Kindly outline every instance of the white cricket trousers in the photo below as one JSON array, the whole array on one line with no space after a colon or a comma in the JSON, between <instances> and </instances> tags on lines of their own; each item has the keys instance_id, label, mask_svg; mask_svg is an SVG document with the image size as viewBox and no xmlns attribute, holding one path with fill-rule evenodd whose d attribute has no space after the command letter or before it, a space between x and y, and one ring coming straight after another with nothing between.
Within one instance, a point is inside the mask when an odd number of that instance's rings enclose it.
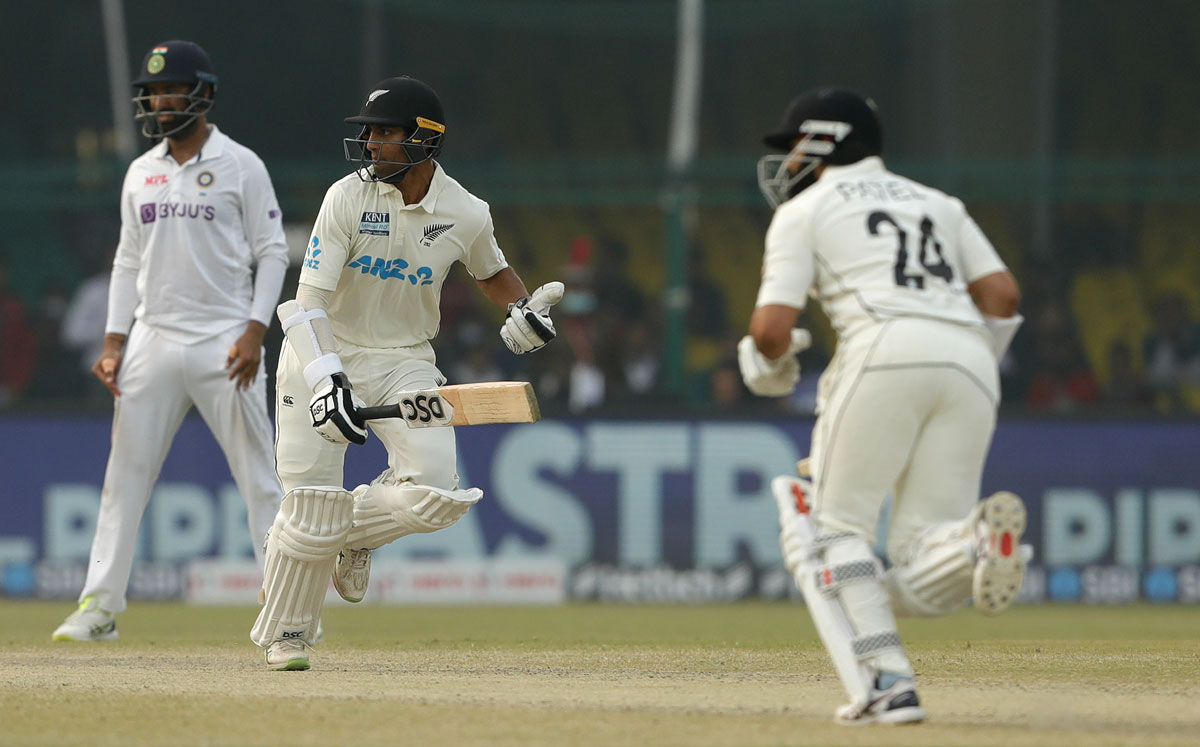
<instances>
[{"instance_id":1,"label":"white cricket trousers","mask_svg":"<svg viewBox=\"0 0 1200 747\"><path fill-rule=\"evenodd\" d=\"M194 404L224 452L233 478L248 507L248 522L256 557L261 562L262 544L278 510L283 493L274 470L271 424L266 407L265 374L261 366L251 387L239 391L224 367L228 350L245 329L240 326L198 343L182 344L169 340L150 326L136 322L127 341L117 383L122 395L115 400L111 449L101 494L101 501L85 584L79 600L95 595L101 608L117 614L126 608L126 592L136 548L139 525L168 450L187 412Z\"/></svg>"},{"instance_id":2,"label":"white cricket trousers","mask_svg":"<svg viewBox=\"0 0 1200 747\"><path fill-rule=\"evenodd\" d=\"M819 414L813 433L812 461L817 482L814 510L824 531L852 531L874 545L877 520L888 495L893 500L887 541L888 557L899 557L920 532L932 524L963 519L978 500L983 466L995 426L999 392L997 363L984 330L927 319L893 319L856 334L836 354L820 381Z\"/></svg>"},{"instance_id":3,"label":"white cricket trousers","mask_svg":"<svg viewBox=\"0 0 1200 747\"><path fill-rule=\"evenodd\" d=\"M308 407L313 394L304 378L302 368L289 342L285 340L281 351L277 376L277 431L276 454L278 474L285 491L305 486L328 485L342 486L344 458L348 444L334 444L325 440L313 429ZM409 347L389 348L366 348L339 341L339 354L354 390L367 406L396 404L400 392L437 387L446 381L435 365L432 347L427 343ZM383 442L388 454L388 469L378 478L388 482L405 481L446 490L458 490L459 481L455 435L452 427L410 428L397 418L369 421L369 431Z\"/></svg>"}]
</instances>

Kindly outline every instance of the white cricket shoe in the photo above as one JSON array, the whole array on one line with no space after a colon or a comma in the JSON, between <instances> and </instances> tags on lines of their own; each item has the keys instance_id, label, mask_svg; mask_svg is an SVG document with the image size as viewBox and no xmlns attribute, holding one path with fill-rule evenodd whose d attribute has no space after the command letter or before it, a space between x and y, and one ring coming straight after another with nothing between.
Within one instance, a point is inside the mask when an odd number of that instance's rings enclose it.
<instances>
[{"instance_id":1,"label":"white cricket shoe","mask_svg":"<svg viewBox=\"0 0 1200 747\"><path fill-rule=\"evenodd\" d=\"M866 705L847 704L838 708L835 713L835 722L841 725L866 725L870 724L891 725L921 722L927 717L919 703L914 680L910 678L902 678L886 689L873 688L871 696Z\"/></svg>"},{"instance_id":2,"label":"white cricket shoe","mask_svg":"<svg viewBox=\"0 0 1200 747\"><path fill-rule=\"evenodd\" d=\"M66 619L52 634L52 641L112 641L118 639L114 614L99 608L95 596L88 596L80 604L77 610L70 615Z\"/></svg>"},{"instance_id":3,"label":"white cricket shoe","mask_svg":"<svg viewBox=\"0 0 1200 747\"><path fill-rule=\"evenodd\" d=\"M371 560L371 550L365 548L359 549L347 549L340 552L332 574L333 585L343 599L349 602L356 603L363 599L367 590L370 576Z\"/></svg>"},{"instance_id":4,"label":"white cricket shoe","mask_svg":"<svg viewBox=\"0 0 1200 747\"><path fill-rule=\"evenodd\" d=\"M973 580L974 605L984 614L998 614L1011 606L1021 588L1028 558L1032 549L1021 545L1020 541L1026 526L1026 509L1021 498L1011 492L1003 491L991 495L978 506L978 521L976 525L977 555Z\"/></svg>"},{"instance_id":5,"label":"white cricket shoe","mask_svg":"<svg viewBox=\"0 0 1200 747\"><path fill-rule=\"evenodd\" d=\"M272 642L266 649L265 654L268 668L277 671L302 671L310 668L306 645L301 639L281 639Z\"/></svg>"}]
</instances>

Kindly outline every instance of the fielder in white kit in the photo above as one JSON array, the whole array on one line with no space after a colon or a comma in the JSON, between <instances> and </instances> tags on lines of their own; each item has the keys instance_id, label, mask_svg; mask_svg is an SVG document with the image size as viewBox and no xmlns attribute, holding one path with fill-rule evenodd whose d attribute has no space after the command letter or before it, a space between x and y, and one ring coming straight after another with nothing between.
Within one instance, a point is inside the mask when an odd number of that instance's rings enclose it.
<instances>
[{"instance_id":1,"label":"fielder in white kit","mask_svg":"<svg viewBox=\"0 0 1200 747\"><path fill-rule=\"evenodd\" d=\"M286 335L277 376L277 468L286 492L267 542L262 610L251 632L251 639L265 650L268 668L284 670L306 670L330 574L339 593L350 602L361 601L368 586L371 550L411 533L432 532L452 525L483 496L479 488L460 489L454 431L449 427L411 428L399 419L371 421L371 428L387 447L388 467L373 483L343 490L343 462L348 443L364 444L369 433L357 409L395 403L400 392L435 388L447 382L437 367L430 341L439 329L441 288L454 262L462 262L489 300L509 310L500 336L512 352L522 354L541 348L556 335L547 310L562 297L562 283L548 283L530 295L496 243L489 206L448 176L437 160L447 127L441 102L430 86L404 75L382 80L368 93L359 114L345 121L362 127L358 137L345 139L346 158L357 165L356 171L330 186L316 220L295 299L279 306L278 313Z\"/></svg>"},{"instance_id":2,"label":"fielder in white kit","mask_svg":"<svg viewBox=\"0 0 1200 747\"><path fill-rule=\"evenodd\" d=\"M810 295L820 303L838 334L837 352L819 381L818 410L810 458L800 463L801 477L779 477L771 484L780 511L782 552L851 701L835 714L839 724L900 723L923 720L913 672L897 632L894 615L941 615L974 598L976 606L990 614L1008 608L1020 587L1026 561L1020 542L1026 514L1020 498L1005 491L978 502L983 465L994 429L999 398L998 362L1019 324L1017 283L959 200L887 170L881 158L883 136L874 103L846 89L820 87L791 101L780 126L763 141L785 154L764 157L759 164L759 185L776 210L766 236L763 277L748 334L739 344L739 362L747 387L763 396L787 396L800 378L795 353L808 346L808 332L793 328ZM873 554L877 522L888 495L893 500L887 539L888 571Z\"/></svg>"},{"instance_id":3,"label":"fielder in white kit","mask_svg":"<svg viewBox=\"0 0 1200 747\"><path fill-rule=\"evenodd\" d=\"M288 262L280 211L268 173L259 157L206 122L217 91L217 78L207 53L191 41L167 41L152 48L143 61L134 99L145 136L163 139L129 166L121 194L121 230L111 278L104 351L92 370L115 395L112 441L88 570L78 609L53 633L53 640L116 640L115 615L124 610L139 525L167 451L186 413L195 406L217 439L247 505L252 544L261 563L261 545L283 494L273 464L272 428L267 409L262 342L279 297Z\"/></svg>"}]
</instances>

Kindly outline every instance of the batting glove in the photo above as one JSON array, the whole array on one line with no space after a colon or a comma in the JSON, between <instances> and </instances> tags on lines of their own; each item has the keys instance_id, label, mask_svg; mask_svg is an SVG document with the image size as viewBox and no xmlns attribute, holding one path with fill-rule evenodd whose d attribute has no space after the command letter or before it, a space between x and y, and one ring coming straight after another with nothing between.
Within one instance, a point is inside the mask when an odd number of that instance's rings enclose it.
<instances>
[{"instance_id":1,"label":"batting glove","mask_svg":"<svg viewBox=\"0 0 1200 747\"><path fill-rule=\"evenodd\" d=\"M556 336L554 325L549 315L549 309L563 298L564 287L561 282L554 281L541 286L534 291L531 296L522 298L508 306L508 315L500 331L501 338L513 353L522 354L537 350L544 346Z\"/></svg>"},{"instance_id":2,"label":"batting glove","mask_svg":"<svg viewBox=\"0 0 1200 747\"><path fill-rule=\"evenodd\" d=\"M313 396L309 408L313 427L321 436L332 443L339 444L353 443L359 445L365 444L368 433L365 422L358 414L358 410L366 405L353 391L349 382L343 374L334 374L327 383Z\"/></svg>"},{"instance_id":3,"label":"batting glove","mask_svg":"<svg viewBox=\"0 0 1200 747\"><path fill-rule=\"evenodd\" d=\"M800 365L795 355L811 346L811 337L808 331L803 329L792 329L792 343L785 354L776 360L767 359L758 349L753 338L749 335L744 336L738 343L738 361L743 380L748 389L756 395L767 397L779 397L788 395L793 391L800 378Z\"/></svg>"}]
</instances>

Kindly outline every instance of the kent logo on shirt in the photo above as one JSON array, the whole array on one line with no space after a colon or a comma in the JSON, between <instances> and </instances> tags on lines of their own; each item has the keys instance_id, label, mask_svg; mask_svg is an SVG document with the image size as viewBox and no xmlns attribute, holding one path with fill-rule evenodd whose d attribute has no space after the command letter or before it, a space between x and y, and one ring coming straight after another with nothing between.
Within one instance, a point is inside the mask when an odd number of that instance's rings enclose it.
<instances>
[{"instance_id":1,"label":"kent logo on shirt","mask_svg":"<svg viewBox=\"0 0 1200 747\"><path fill-rule=\"evenodd\" d=\"M390 213L384 212L380 212L364 211L360 221L359 234L382 235L389 235L390 231Z\"/></svg>"}]
</instances>

